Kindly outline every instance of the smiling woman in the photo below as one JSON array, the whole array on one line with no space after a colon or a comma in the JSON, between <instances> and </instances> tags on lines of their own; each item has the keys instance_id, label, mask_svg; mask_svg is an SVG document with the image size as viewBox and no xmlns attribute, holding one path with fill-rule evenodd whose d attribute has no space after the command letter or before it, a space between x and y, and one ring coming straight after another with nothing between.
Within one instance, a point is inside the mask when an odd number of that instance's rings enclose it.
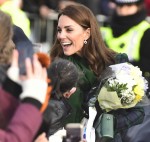
<instances>
[{"instance_id":1,"label":"smiling woman","mask_svg":"<svg viewBox=\"0 0 150 142\"><path fill-rule=\"evenodd\" d=\"M99 83L99 78L101 74L106 68L107 66L122 62L127 62L128 60L126 54L119 54L110 49L106 47L104 43L99 29L99 25L94 15L89 8L83 5L79 4L73 4L75 5L70 5L61 10L58 16L57 35L53 46L50 52L51 59L53 60L58 57L61 57L71 61L76 65L79 71L79 79L76 92L69 97L69 102L72 108L72 112L70 116L66 119L65 123L80 123L83 117L88 117L88 102L90 98L96 95L96 90ZM122 117L123 120L118 121L124 123L120 126L127 126L132 123L127 121L128 113L133 114L133 110L128 112L125 112L127 117ZM134 120L141 115L144 115L137 108L138 113L140 114L133 118ZM97 119L102 111L99 109L97 115ZM94 103L93 106L97 106ZM98 109L100 107L95 108Z\"/></svg>"},{"instance_id":2,"label":"smiling woman","mask_svg":"<svg viewBox=\"0 0 150 142\"><path fill-rule=\"evenodd\" d=\"M58 18L57 33L56 37L55 42L52 48L51 47L50 55L53 61L56 57L61 57L69 60L73 62L78 68L80 72L80 80L78 84L78 88L76 92L69 99L69 101L73 109L72 115L68 118L67 122L80 122L83 117L84 113L82 106L85 104L88 97L86 94L89 92L92 87L92 86L95 82L96 84L97 78L105 68L107 65L114 64L115 62L115 57L116 53L109 49L105 47L105 45L103 41L99 30L99 26L95 17L91 10L83 5L79 4L73 4L75 5L70 5L65 8L59 13Z\"/></svg>"}]
</instances>

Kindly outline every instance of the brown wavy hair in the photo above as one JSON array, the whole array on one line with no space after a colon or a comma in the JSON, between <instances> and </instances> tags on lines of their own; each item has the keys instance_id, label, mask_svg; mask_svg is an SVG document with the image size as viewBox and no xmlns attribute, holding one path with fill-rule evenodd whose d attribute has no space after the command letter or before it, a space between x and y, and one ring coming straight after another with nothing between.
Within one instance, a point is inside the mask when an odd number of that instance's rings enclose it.
<instances>
[{"instance_id":1,"label":"brown wavy hair","mask_svg":"<svg viewBox=\"0 0 150 142\"><path fill-rule=\"evenodd\" d=\"M12 25L12 21L10 16L0 10L0 64L6 64L10 63L11 58L13 50L15 47L15 46L12 40L13 32Z\"/></svg>"},{"instance_id":2,"label":"brown wavy hair","mask_svg":"<svg viewBox=\"0 0 150 142\"><path fill-rule=\"evenodd\" d=\"M106 66L114 63L114 56L116 53L105 46L100 31L100 27L95 17L89 8L81 4L72 4L74 5L70 5L61 10L58 16L58 20L61 15L65 15L72 19L73 20L85 29L90 28L90 37L87 41L87 44L84 44L84 46L82 49L81 53L83 58L85 58L88 62L90 68L94 71L97 76L99 76ZM63 50L57 38L56 38L54 42L54 44L50 51L50 55L52 59L52 60L56 57L63 57L64 53L63 54Z\"/></svg>"}]
</instances>

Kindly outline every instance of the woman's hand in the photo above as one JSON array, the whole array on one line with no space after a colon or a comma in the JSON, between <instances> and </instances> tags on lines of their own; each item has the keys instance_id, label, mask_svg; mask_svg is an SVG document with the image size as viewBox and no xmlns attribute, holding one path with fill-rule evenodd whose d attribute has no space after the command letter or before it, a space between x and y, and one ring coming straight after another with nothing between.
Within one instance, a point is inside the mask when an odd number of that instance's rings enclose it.
<instances>
[{"instance_id":1,"label":"woman's hand","mask_svg":"<svg viewBox=\"0 0 150 142\"><path fill-rule=\"evenodd\" d=\"M43 133L39 135L34 142L48 142L48 138L47 140L46 135L47 134Z\"/></svg>"}]
</instances>

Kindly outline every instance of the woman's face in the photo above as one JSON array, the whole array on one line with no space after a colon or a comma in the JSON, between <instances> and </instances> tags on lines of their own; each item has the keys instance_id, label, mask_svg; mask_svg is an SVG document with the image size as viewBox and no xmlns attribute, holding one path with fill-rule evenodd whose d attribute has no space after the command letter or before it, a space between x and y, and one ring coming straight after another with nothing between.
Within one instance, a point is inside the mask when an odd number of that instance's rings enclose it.
<instances>
[{"instance_id":1,"label":"woman's face","mask_svg":"<svg viewBox=\"0 0 150 142\"><path fill-rule=\"evenodd\" d=\"M70 55L77 53L79 56L81 52L80 52L83 47L84 43L84 40L87 40L89 37L89 29L84 30L80 25L73 20L67 16L63 15L61 15L58 21L58 25L57 29L58 33L57 32L57 37L63 49L64 54L69 56Z\"/></svg>"}]
</instances>

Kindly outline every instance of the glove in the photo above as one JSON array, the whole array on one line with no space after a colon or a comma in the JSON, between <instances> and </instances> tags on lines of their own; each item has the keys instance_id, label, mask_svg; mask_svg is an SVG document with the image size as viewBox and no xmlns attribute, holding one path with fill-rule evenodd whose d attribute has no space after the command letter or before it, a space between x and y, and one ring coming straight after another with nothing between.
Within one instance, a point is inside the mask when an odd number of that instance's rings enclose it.
<instances>
[{"instance_id":1,"label":"glove","mask_svg":"<svg viewBox=\"0 0 150 142\"><path fill-rule=\"evenodd\" d=\"M34 55L33 58L33 64L31 64L31 61L28 57L25 61L26 73L26 75L19 76L18 58L18 54L17 50L14 50L12 58L12 63L10 67L7 72L8 78L10 80L15 84L15 83L21 86L22 88L22 92L19 96L19 97L23 103L24 102L30 103L34 105L40 110L43 104L45 105L46 98L50 98L45 96L50 95L50 90L48 94L47 92L47 88L48 84L46 78L47 80L47 74L46 69L42 67L42 66L38 60L37 56ZM7 88L11 87L8 83L7 87L8 86ZM14 89L13 86L12 88Z\"/></svg>"},{"instance_id":2,"label":"glove","mask_svg":"<svg viewBox=\"0 0 150 142\"><path fill-rule=\"evenodd\" d=\"M13 54L13 57L11 65L7 71L7 76L13 81L19 84L20 83L19 76L19 71L18 58L19 57L18 52L15 51Z\"/></svg>"},{"instance_id":3,"label":"glove","mask_svg":"<svg viewBox=\"0 0 150 142\"><path fill-rule=\"evenodd\" d=\"M16 84L20 84L19 75L19 67L12 64L7 71L7 75L12 81L18 83Z\"/></svg>"},{"instance_id":4,"label":"glove","mask_svg":"<svg viewBox=\"0 0 150 142\"><path fill-rule=\"evenodd\" d=\"M35 99L37 100L42 104L45 102L47 87L48 86L46 81L39 80L35 78L36 79L32 79L26 80L22 82L22 86L23 92L21 93L20 98L21 100L28 97L29 98Z\"/></svg>"}]
</instances>

